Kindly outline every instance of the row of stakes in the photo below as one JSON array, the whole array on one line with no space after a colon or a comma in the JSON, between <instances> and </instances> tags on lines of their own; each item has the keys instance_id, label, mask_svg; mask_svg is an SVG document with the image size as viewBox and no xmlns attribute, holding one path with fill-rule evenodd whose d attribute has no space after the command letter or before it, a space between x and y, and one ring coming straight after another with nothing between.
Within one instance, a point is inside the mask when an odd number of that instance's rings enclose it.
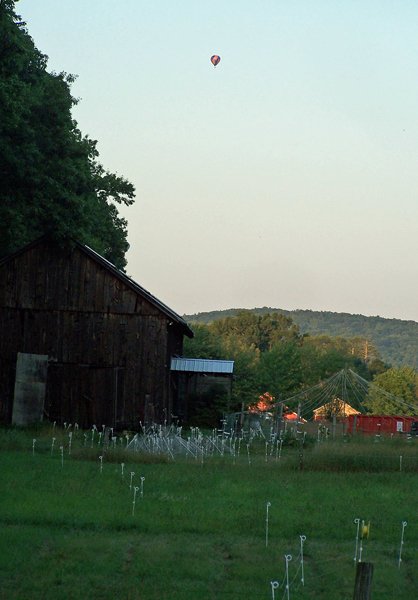
<instances>
[{"instance_id":1,"label":"row of stakes","mask_svg":"<svg viewBox=\"0 0 418 600\"><path fill-rule=\"evenodd\" d=\"M321 437L329 438L330 434L330 429L319 423L317 434L317 441L321 441ZM246 433L250 440L255 437L261 437L265 438L263 431L259 429L250 428ZM91 445L93 446L95 431L98 435L100 444L100 439L104 434L106 426L102 424L102 430L101 432L95 424L92 427ZM302 434L304 442L306 435L306 431L300 431L295 427L288 428L286 422L284 428L280 433L285 433L289 428L295 435ZM218 430L214 429L213 432L221 433L223 437L232 436L232 432L227 431L225 427L226 421L222 420L223 428ZM73 424L64 422L63 425L64 430L69 430L73 427L75 432L80 429L78 423ZM151 428L154 432L158 429L160 436L163 429L167 429L167 425L152 426ZM271 426L269 436L271 440L278 436L274 431L273 425ZM197 431L197 435L203 437L198 427L191 427L192 434ZM117 439L113 436L114 428L110 427L112 443ZM140 420L139 424L143 434L147 433L141 421ZM410 441L414 438L409 433L406 437L407 441ZM84 433L85 445L87 444L88 434ZM374 438L380 439L384 437L380 434L376 434ZM177 432L181 433L182 427L176 427ZM53 431L56 427L56 420L53 423ZM129 434L124 436L129 442ZM395 434L391 433L389 437L393 438Z\"/></svg>"},{"instance_id":2,"label":"row of stakes","mask_svg":"<svg viewBox=\"0 0 418 600\"><path fill-rule=\"evenodd\" d=\"M187 438L187 442L182 442L182 428L177 426L175 434L176 440L180 440L186 451L186 455L190 453L195 459L201 458L202 463L205 456L213 455L216 448L223 457L226 448L225 443L229 438L229 445L228 449L234 460L240 456L241 446L244 436L235 437L224 430L213 430L212 436L204 437L198 428L191 428L191 436ZM173 437L164 436L161 425L158 430L147 434L140 423L144 433L142 437L151 440L152 444L147 444L147 450L153 450L158 453L168 453L174 460L174 455L170 448L170 441L173 446ZM283 439L281 435L271 432L270 441L265 440L265 458L266 462L275 455L276 461L280 461L282 452ZM98 437L97 446L101 445L106 426L102 424L102 432L94 424L91 430L91 440L90 447L94 448L95 436L96 431ZM64 423L64 430L68 430L68 454L71 454L73 432L70 430L73 424ZM246 444L248 465L251 465L251 458L250 449L252 440L255 436L250 430L248 440ZM113 435L113 428L110 428L110 437L113 448L116 448L118 438ZM399 455L399 471L403 471L403 455ZM126 448L130 447L130 439L129 434L125 434ZM84 446L88 446L88 434L84 432ZM56 438L52 437L51 454L53 454ZM33 439L32 450L35 454L36 439ZM135 434L131 443L136 443L139 435ZM217 446L216 441L220 437L222 442L220 447ZM121 446L125 445L124 438L119 437ZM157 440L164 438L164 448ZM63 463L64 446L60 446ZM75 422L74 431L78 431L79 427ZM56 422L54 422L53 429L55 430ZM135 444L132 449L137 449Z\"/></svg>"},{"instance_id":3,"label":"row of stakes","mask_svg":"<svg viewBox=\"0 0 418 600\"><path fill-rule=\"evenodd\" d=\"M276 463L281 459L283 440L279 435L270 442L265 441L265 463L275 455ZM238 438L238 448L236 448L236 439L232 446L232 438L230 438L229 450L234 460L240 456L241 442L243 438ZM205 453L203 447L200 448L200 452L192 451L190 443L190 438L188 438L185 447L188 453L192 454L195 459L199 458L199 454L203 463ZM70 431L68 434L68 454L71 454L73 433ZM248 465L251 465L250 443L246 443ZM399 455L399 471L402 472L403 468L403 455ZM53 454L56 440L56 438L52 436L51 447L51 455ZM93 448L94 444L94 434L97 429L92 428L91 443L90 447ZM97 446L101 446L102 432L98 430L98 439ZM111 439L114 449L117 445L117 437L112 435ZM64 446L59 446L62 457L62 464L64 459ZM125 435L126 443L126 448L128 448L130 439L129 435ZM35 448L37 440L33 439L32 451L35 455ZM87 446L87 439L88 435L84 433L84 446ZM121 436L120 441L122 447L125 443ZM225 448L222 448L219 453L223 455ZM171 458L174 458L174 454L170 452ZM216 447L213 441L212 450ZM161 451L161 446L156 449ZM133 439L135 442L136 435ZM169 444L166 449L169 448Z\"/></svg>"},{"instance_id":4,"label":"row of stakes","mask_svg":"<svg viewBox=\"0 0 418 600\"><path fill-rule=\"evenodd\" d=\"M137 449L138 442L142 444L142 449L156 453L167 454L174 459L173 443L177 443L181 445L186 456L190 454L193 458L202 460L217 453L222 456L227 452L235 459L240 456L242 441L245 444L248 464L251 465L251 444L257 433L252 431L246 432L247 440L243 433L239 437L224 430L213 430L212 435L204 436L198 428L191 428L191 434L185 441L182 437L182 427L177 427L175 431L169 430L169 435L164 434L161 425L158 429L148 433L144 432L140 437L136 433L130 444L131 437L127 434L118 438L113 435L113 428L109 428L110 432L109 443L115 449L119 440L121 446L126 448ZM283 438L276 433L272 433L269 441L265 441L265 462L275 457L276 461L280 461L282 452ZM84 447L90 446L92 449L96 444L99 448L103 443L106 426L102 424L102 431L98 430L97 426L93 425L91 435L84 433ZM72 424L63 423L68 435L68 454L71 454L73 437ZM51 447L51 454L53 454L57 438L52 436ZM37 439L33 439L32 451L34 455ZM64 446L59 446L63 462ZM77 422L74 426L74 432L78 432L79 428ZM55 421L52 429L55 431Z\"/></svg>"}]
</instances>

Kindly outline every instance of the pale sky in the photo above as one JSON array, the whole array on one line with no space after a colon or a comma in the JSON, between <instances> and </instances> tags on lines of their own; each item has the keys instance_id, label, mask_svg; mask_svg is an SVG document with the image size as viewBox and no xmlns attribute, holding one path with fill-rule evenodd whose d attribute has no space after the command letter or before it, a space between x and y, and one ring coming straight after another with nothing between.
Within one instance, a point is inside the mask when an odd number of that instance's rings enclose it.
<instances>
[{"instance_id":1,"label":"pale sky","mask_svg":"<svg viewBox=\"0 0 418 600\"><path fill-rule=\"evenodd\" d=\"M127 272L139 283L180 314L222 309L270 306L275 308L325 310L418 320L418 2L414 0L229 0L21 0L15 8L25 21L37 47L49 57L49 69L79 75L71 91L80 101L73 114L82 132L97 140L102 166L129 179L137 188L135 205L120 211L127 218L130 244ZM215 70L209 61L212 54L219 54L222 60Z\"/></svg>"}]
</instances>

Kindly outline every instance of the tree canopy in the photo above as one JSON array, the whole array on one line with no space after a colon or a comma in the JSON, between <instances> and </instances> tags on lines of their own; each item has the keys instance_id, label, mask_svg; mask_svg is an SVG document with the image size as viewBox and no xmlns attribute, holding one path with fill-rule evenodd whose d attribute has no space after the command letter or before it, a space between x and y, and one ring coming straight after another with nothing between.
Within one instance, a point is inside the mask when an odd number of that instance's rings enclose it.
<instances>
[{"instance_id":1,"label":"tree canopy","mask_svg":"<svg viewBox=\"0 0 418 600\"><path fill-rule=\"evenodd\" d=\"M74 77L65 73L47 72L47 57L37 49L27 30L26 25L16 13L14 0L0 0L0 254L0 258L47 232L60 242L71 237L89 245L121 269L126 265L125 254L128 248L126 220L120 216L116 204L133 204L135 192L133 185L124 178L109 172L98 162L97 142L82 134L70 112L77 102L70 92Z\"/></svg>"},{"instance_id":2,"label":"tree canopy","mask_svg":"<svg viewBox=\"0 0 418 600\"><path fill-rule=\"evenodd\" d=\"M398 368L394 367L374 377L373 384L378 387L371 386L369 392L368 397L365 403L369 411L375 414L396 415L409 415L418 413L418 375L416 371L409 367L402 367ZM382 393L382 390L388 393Z\"/></svg>"},{"instance_id":3,"label":"tree canopy","mask_svg":"<svg viewBox=\"0 0 418 600\"><path fill-rule=\"evenodd\" d=\"M221 336L225 344L235 347L250 348L262 352L269 350L278 342L299 340L300 336L299 329L292 319L281 314L277 313L257 315L248 311L243 311L233 317L228 317L213 322L211 328L214 334Z\"/></svg>"}]
</instances>

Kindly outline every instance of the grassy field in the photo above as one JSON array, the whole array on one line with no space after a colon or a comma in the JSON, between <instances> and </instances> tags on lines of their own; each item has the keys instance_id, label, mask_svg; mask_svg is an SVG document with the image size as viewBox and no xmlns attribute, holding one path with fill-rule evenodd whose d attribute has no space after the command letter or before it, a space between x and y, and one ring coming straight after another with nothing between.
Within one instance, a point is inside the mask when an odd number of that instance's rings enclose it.
<instances>
[{"instance_id":1,"label":"grassy field","mask_svg":"<svg viewBox=\"0 0 418 600\"><path fill-rule=\"evenodd\" d=\"M373 597L380 600L417 598L418 560L418 440L365 440L310 442L301 456L298 448L284 445L280 460L264 454L264 442L251 446L251 465L245 452L235 459L221 456L203 461L183 458L174 462L154 455L139 455L120 449L104 452L102 447L84 445L84 433L75 433L70 456L65 432L53 432L57 442L51 455L51 429L45 428L34 431L0 430L0 523L0 599L74 599L211 600L273 599L272 581L278 581L281 586L273 591L275 600L287 598L285 583L285 554L293 555L289 565L289 598L335 600L352 598L355 575L355 517L371 522L370 536L363 544L363 560L374 563ZM129 473L134 472L133 485L140 486L140 477L145 477L143 498L138 489L134 516ZM304 586L301 581L300 535L304 535ZM407 521L400 569L398 563L403 520ZM266 548L266 507L269 501L269 540ZM63 466L59 445L64 447ZM104 456L101 472L99 455Z\"/></svg>"}]
</instances>

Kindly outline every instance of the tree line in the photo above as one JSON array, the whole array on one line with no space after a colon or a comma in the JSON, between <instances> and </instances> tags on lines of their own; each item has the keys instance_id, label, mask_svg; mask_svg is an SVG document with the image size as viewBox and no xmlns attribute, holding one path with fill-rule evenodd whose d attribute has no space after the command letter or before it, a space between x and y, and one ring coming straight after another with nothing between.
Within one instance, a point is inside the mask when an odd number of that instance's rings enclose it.
<instances>
[{"instance_id":1,"label":"tree line","mask_svg":"<svg viewBox=\"0 0 418 600\"><path fill-rule=\"evenodd\" d=\"M194 338L185 342L184 355L190 357L212 359L227 359L235 361L234 370L235 375L230 406L230 411L238 411L255 403L260 395L268 393L278 400L285 399L326 379L341 369L349 368L368 381L372 382L388 392L405 400L405 404L394 402L386 395L370 393L365 404L366 409L375 414L415 414L410 405L418 404L418 374L412 367L392 367L383 361L376 347L366 338L359 336L348 338L325 335L310 335L301 333L299 326L288 316L278 313L255 314L250 311L243 311L236 315L218 319L206 324L190 322L195 334Z\"/></svg>"},{"instance_id":2,"label":"tree line","mask_svg":"<svg viewBox=\"0 0 418 600\"><path fill-rule=\"evenodd\" d=\"M299 309L290 311L278 308L261 307L248 310L259 315L275 312L288 316L298 325L302 333L308 333L312 335L326 335L334 337L339 336L346 338L361 337L365 338L376 347L384 361L394 366L407 366L418 369L418 323L414 321L384 318L379 316L366 316L357 314L341 313L326 311L303 310ZM202 323L207 324L215 320L222 319L228 316L236 316L243 309L228 309L220 311L203 312L193 315L186 315L186 319L194 323ZM364 352L367 358L367 347Z\"/></svg>"}]
</instances>

